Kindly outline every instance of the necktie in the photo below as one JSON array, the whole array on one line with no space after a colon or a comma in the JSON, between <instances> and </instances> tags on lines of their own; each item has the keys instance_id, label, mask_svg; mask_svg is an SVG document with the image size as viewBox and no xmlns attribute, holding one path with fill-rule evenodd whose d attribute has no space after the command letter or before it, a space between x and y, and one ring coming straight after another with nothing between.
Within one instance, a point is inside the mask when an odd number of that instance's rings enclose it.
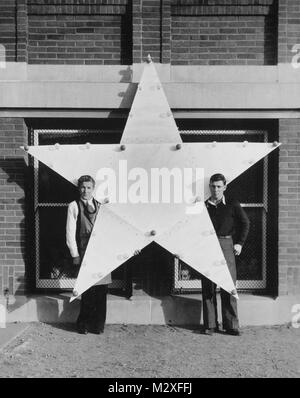
<instances>
[{"instance_id":1,"label":"necktie","mask_svg":"<svg viewBox=\"0 0 300 398\"><path fill-rule=\"evenodd\" d=\"M93 225L94 221L95 209L90 203L86 202L84 208L85 206L85 212L86 216L90 221Z\"/></svg>"},{"instance_id":2,"label":"necktie","mask_svg":"<svg viewBox=\"0 0 300 398\"><path fill-rule=\"evenodd\" d=\"M89 214L90 213L94 213L95 209L94 210L94 206L93 206L89 203L88 202L86 207Z\"/></svg>"}]
</instances>

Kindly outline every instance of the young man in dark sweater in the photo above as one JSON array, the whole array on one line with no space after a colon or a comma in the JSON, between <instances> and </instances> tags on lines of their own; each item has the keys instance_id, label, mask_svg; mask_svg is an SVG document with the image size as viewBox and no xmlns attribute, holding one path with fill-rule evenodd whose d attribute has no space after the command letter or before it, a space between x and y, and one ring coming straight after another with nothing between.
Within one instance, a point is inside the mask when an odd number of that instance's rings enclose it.
<instances>
[{"instance_id":1,"label":"young man in dark sweater","mask_svg":"<svg viewBox=\"0 0 300 398\"><path fill-rule=\"evenodd\" d=\"M209 214L213 224L226 260L232 279L236 284L236 269L235 256L240 255L244 243L248 235L250 223L248 217L237 200L226 201L224 194L227 186L225 177L221 174L214 174L210 179L210 188L211 196L205 203ZM218 328L217 313L216 284L203 276L202 281L203 311L203 315L205 334L212 335ZM231 335L240 335L237 308L237 299L221 288L222 321L224 331Z\"/></svg>"}]
</instances>

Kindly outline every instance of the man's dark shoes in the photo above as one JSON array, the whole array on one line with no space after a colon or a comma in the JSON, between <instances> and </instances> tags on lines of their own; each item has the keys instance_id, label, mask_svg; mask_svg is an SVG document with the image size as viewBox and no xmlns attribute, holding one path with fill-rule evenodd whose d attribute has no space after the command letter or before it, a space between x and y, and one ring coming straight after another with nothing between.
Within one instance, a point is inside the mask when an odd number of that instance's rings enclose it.
<instances>
[{"instance_id":1,"label":"man's dark shoes","mask_svg":"<svg viewBox=\"0 0 300 398\"><path fill-rule=\"evenodd\" d=\"M204 334L207 335L212 336L214 334L215 330L215 328L209 328L204 330Z\"/></svg>"},{"instance_id":2,"label":"man's dark shoes","mask_svg":"<svg viewBox=\"0 0 300 398\"><path fill-rule=\"evenodd\" d=\"M104 333L104 330L102 329L91 329L90 332L94 334L100 335L100 334Z\"/></svg>"},{"instance_id":3,"label":"man's dark shoes","mask_svg":"<svg viewBox=\"0 0 300 398\"><path fill-rule=\"evenodd\" d=\"M104 327L98 327L92 326L89 330L91 333L99 335L103 333L104 333Z\"/></svg>"},{"instance_id":4,"label":"man's dark shoes","mask_svg":"<svg viewBox=\"0 0 300 398\"><path fill-rule=\"evenodd\" d=\"M225 329L225 333L229 335L236 336L240 336L241 334L240 330L238 329Z\"/></svg>"},{"instance_id":5,"label":"man's dark shoes","mask_svg":"<svg viewBox=\"0 0 300 398\"><path fill-rule=\"evenodd\" d=\"M84 335L88 334L88 330L86 326L81 324L79 325L77 325L77 330L79 334L86 334Z\"/></svg>"}]
</instances>

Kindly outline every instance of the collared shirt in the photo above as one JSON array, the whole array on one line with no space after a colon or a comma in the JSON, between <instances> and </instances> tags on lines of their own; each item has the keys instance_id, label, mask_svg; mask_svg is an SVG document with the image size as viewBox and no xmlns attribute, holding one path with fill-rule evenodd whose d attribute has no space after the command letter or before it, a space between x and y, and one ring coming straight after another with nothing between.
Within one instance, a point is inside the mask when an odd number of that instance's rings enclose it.
<instances>
[{"instance_id":1,"label":"collared shirt","mask_svg":"<svg viewBox=\"0 0 300 398\"><path fill-rule=\"evenodd\" d=\"M92 198L88 200L80 199L85 205L85 206L89 205L90 206L94 209L95 209L94 204L94 199L92 196Z\"/></svg>"},{"instance_id":2,"label":"collared shirt","mask_svg":"<svg viewBox=\"0 0 300 398\"><path fill-rule=\"evenodd\" d=\"M77 219L79 213L78 206L75 200L68 205L67 219L66 228L66 242L69 249L72 257L78 257L79 255L76 239L76 235ZM93 198L89 199L91 200L83 200L81 199L84 204L86 205L88 204L94 208Z\"/></svg>"},{"instance_id":3,"label":"collared shirt","mask_svg":"<svg viewBox=\"0 0 300 398\"><path fill-rule=\"evenodd\" d=\"M214 206L218 206L216 205L219 204L221 201L225 206L226 204L225 196L223 195L220 201L216 202L213 201L209 198L207 201L208 203Z\"/></svg>"},{"instance_id":4,"label":"collared shirt","mask_svg":"<svg viewBox=\"0 0 300 398\"><path fill-rule=\"evenodd\" d=\"M247 237L249 231L250 223L247 215L243 209L238 201L226 201L224 195L221 201L215 203L209 198L205 203L207 208L211 219L215 229L218 236L233 236L236 243L243 245Z\"/></svg>"}]
</instances>

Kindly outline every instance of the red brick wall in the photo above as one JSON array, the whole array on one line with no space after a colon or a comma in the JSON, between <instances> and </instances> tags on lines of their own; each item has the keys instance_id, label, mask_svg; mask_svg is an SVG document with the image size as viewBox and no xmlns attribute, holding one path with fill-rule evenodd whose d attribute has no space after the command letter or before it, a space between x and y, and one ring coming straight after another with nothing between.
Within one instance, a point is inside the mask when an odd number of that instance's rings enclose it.
<instances>
[{"instance_id":1,"label":"red brick wall","mask_svg":"<svg viewBox=\"0 0 300 398\"><path fill-rule=\"evenodd\" d=\"M29 63L48 64L127 64L131 63L131 28L129 7L126 6L128 0L111 0L107 6L105 1L101 0L91 3L80 1L70 1L68 6L64 0L61 6L57 0L53 0L48 4L43 1L28 6L28 23L29 27L28 38L28 55Z\"/></svg>"},{"instance_id":2,"label":"red brick wall","mask_svg":"<svg viewBox=\"0 0 300 398\"><path fill-rule=\"evenodd\" d=\"M296 54L291 51L295 44L300 44L300 0L279 0L279 14L278 21L279 25L278 30L278 63L290 63L292 60L292 56Z\"/></svg>"},{"instance_id":3,"label":"red brick wall","mask_svg":"<svg viewBox=\"0 0 300 398\"><path fill-rule=\"evenodd\" d=\"M280 121L280 140L283 144L280 151L279 178L280 187L279 188L279 294L300 294L300 254L299 250L300 244L299 230L300 218L300 120L284 119ZM291 63L292 59L295 54L291 50L295 44L300 44L300 2L297 0L279 0L278 31L278 63Z\"/></svg>"},{"instance_id":4,"label":"red brick wall","mask_svg":"<svg viewBox=\"0 0 300 398\"><path fill-rule=\"evenodd\" d=\"M28 51L27 47L28 41L28 17L27 0L18 0L16 10L16 22L17 26L16 35L17 39L16 60L18 62L28 62Z\"/></svg>"},{"instance_id":5,"label":"red brick wall","mask_svg":"<svg viewBox=\"0 0 300 398\"><path fill-rule=\"evenodd\" d=\"M171 55L171 64L227 65L266 65L275 64L277 59L276 45L277 41L277 32L275 12L275 2L271 0L265 1L258 1L250 0L246 2L238 1L217 1L213 7L209 1L198 2L191 0L173 0L172 14ZM195 4L204 4L204 6L199 6ZM259 4L255 6L250 4Z\"/></svg>"},{"instance_id":6,"label":"red brick wall","mask_svg":"<svg viewBox=\"0 0 300 398\"><path fill-rule=\"evenodd\" d=\"M1 57L0 61L3 61L2 49L5 48L5 58L6 62L27 62L27 11L26 0L2 0L0 3L0 45L4 46L0 49Z\"/></svg>"},{"instance_id":7,"label":"red brick wall","mask_svg":"<svg viewBox=\"0 0 300 398\"><path fill-rule=\"evenodd\" d=\"M165 63L170 63L170 50L171 28L171 0L132 0L132 12L133 34L133 62L138 63L144 61L149 53L150 54L154 62Z\"/></svg>"},{"instance_id":8,"label":"red brick wall","mask_svg":"<svg viewBox=\"0 0 300 398\"><path fill-rule=\"evenodd\" d=\"M149 52L155 62L160 62L161 54L161 26L160 28L161 20L160 16L161 10L161 4L160 0L142 0L142 25L143 23L142 32L142 45L143 51L142 56L144 60Z\"/></svg>"},{"instance_id":9,"label":"red brick wall","mask_svg":"<svg viewBox=\"0 0 300 398\"><path fill-rule=\"evenodd\" d=\"M24 204L24 176L25 166L23 154L19 147L26 142L25 133L26 129L22 118L0 118L0 189L1 194L0 199L0 296L5 288L9 288L10 294L17 292L21 294L24 290L25 255L24 251L25 245Z\"/></svg>"},{"instance_id":10,"label":"red brick wall","mask_svg":"<svg viewBox=\"0 0 300 398\"><path fill-rule=\"evenodd\" d=\"M286 61L292 45L298 41L299 35L298 23L299 17L299 7L298 0L280 0L280 11L279 24L280 34L278 47L277 44L277 0L218 0L214 2L210 0L108 0L95 0L88 2L84 0L18 0L9 0L0 4L0 33L2 33L2 44L6 46L8 61L19 61L32 63L65 64L129 64L143 61L149 52L155 62L179 64L277 64L277 47L281 62Z\"/></svg>"},{"instance_id":11,"label":"red brick wall","mask_svg":"<svg viewBox=\"0 0 300 398\"><path fill-rule=\"evenodd\" d=\"M279 294L300 294L300 236L299 232L300 218L300 120L296 119L281 119L279 125L279 138L281 143L279 159L279 260Z\"/></svg>"},{"instance_id":12,"label":"red brick wall","mask_svg":"<svg viewBox=\"0 0 300 398\"><path fill-rule=\"evenodd\" d=\"M15 0L8 0L6 1L1 1L0 4L0 45L5 47L6 62L16 62L16 30L15 7Z\"/></svg>"}]
</instances>

